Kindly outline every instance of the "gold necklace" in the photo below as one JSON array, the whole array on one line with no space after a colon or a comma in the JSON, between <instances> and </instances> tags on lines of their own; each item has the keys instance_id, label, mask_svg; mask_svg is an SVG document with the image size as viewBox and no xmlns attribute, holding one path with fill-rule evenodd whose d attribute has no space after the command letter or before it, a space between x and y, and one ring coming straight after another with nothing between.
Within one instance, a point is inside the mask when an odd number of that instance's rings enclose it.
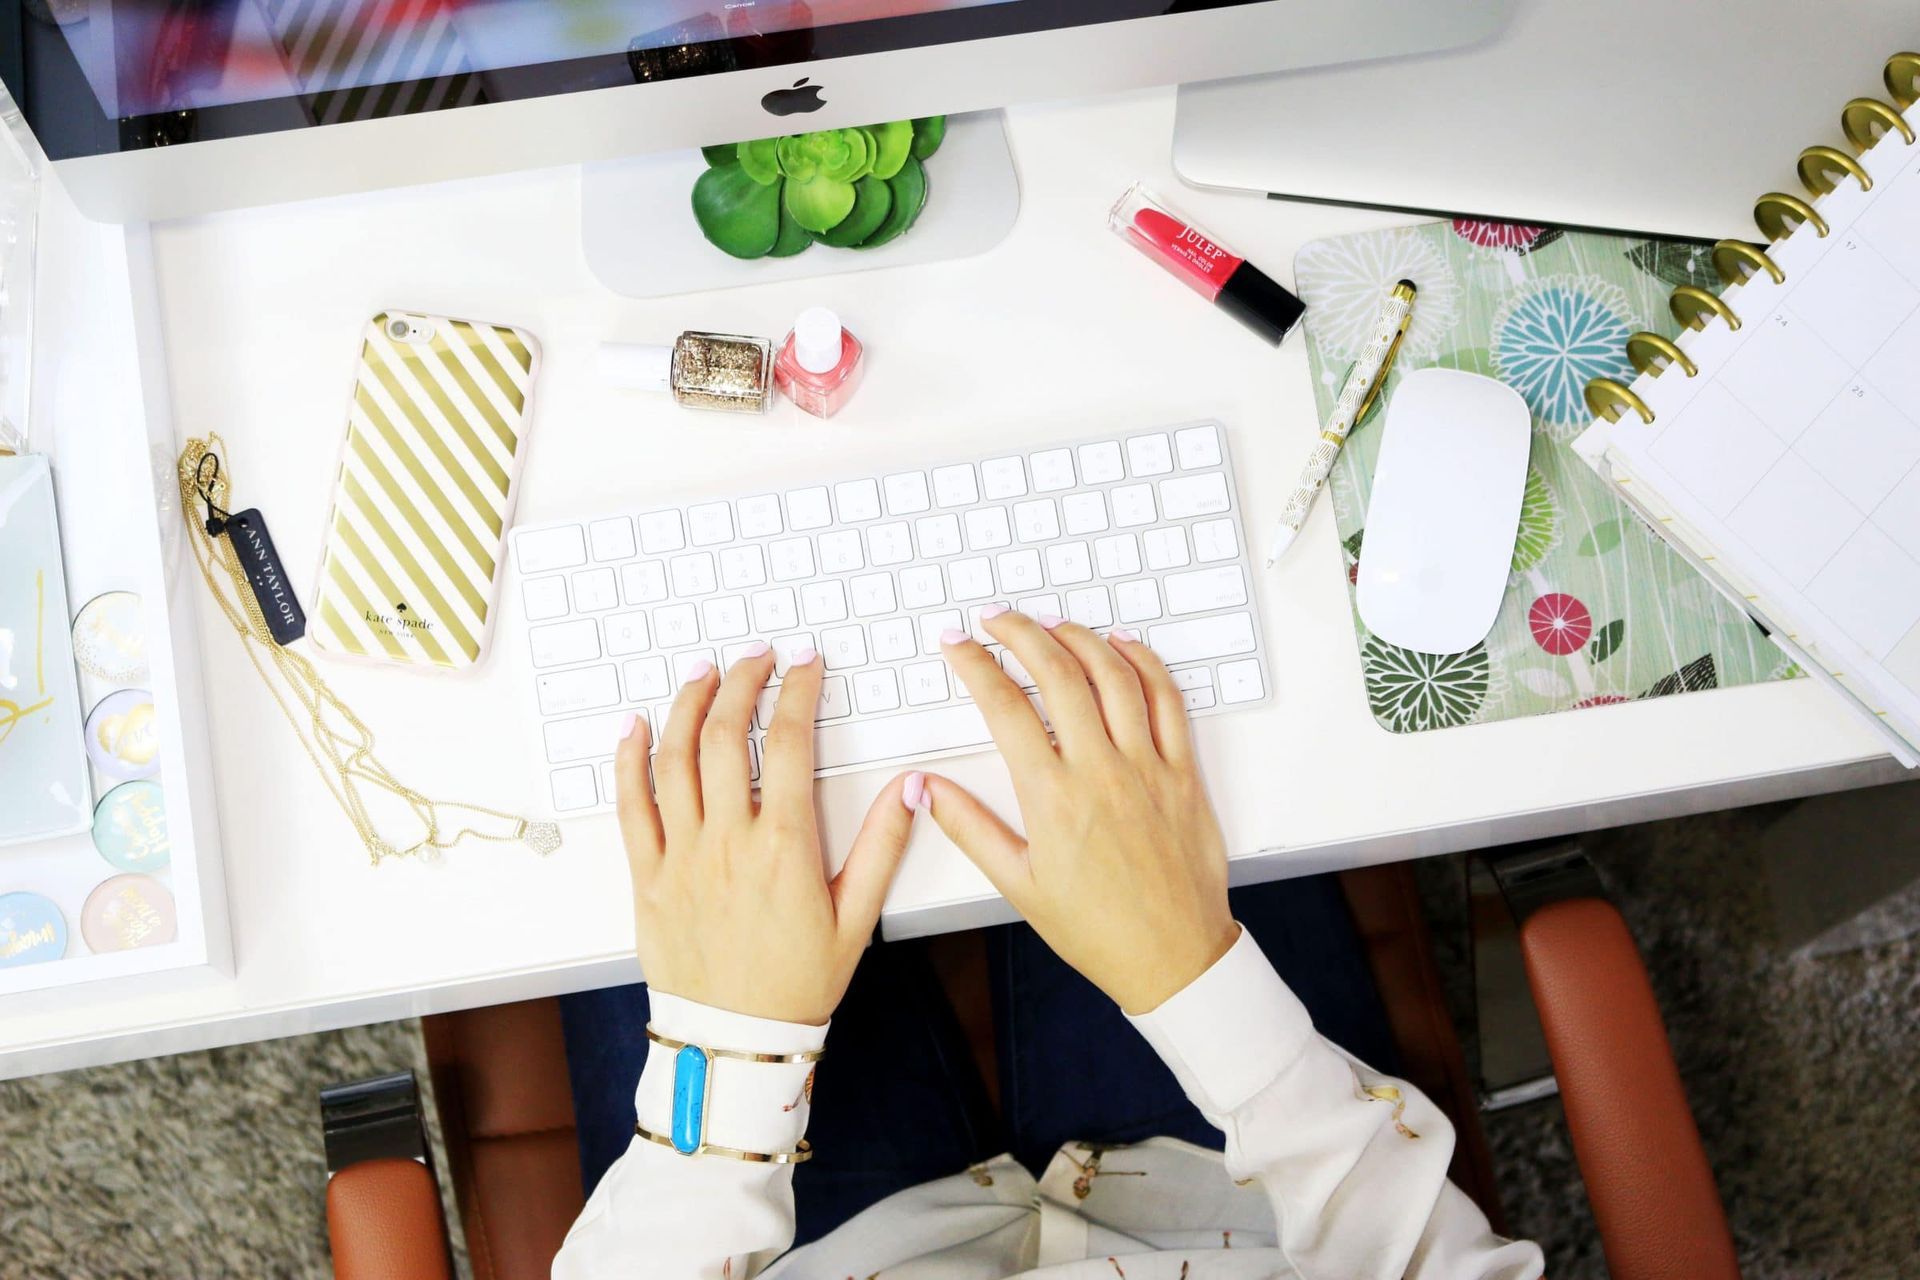
<instances>
[{"instance_id":1,"label":"gold necklace","mask_svg":"<svg viewBox=\"0 0 1920 1280\"><path fill-rule=\"evenodd\" d=\"M470 837L483 841L520 842L543 856L561 847L561 834L557 823L530 820L479 805L432 800L398 780L375 756L372 730L331 690L306 655L276 643L230 536L214 537L203 518L224 517L230 481L221 461L225 442L212 433L206 439L190 438L180 457L178 471L182 509L196 561L220 610L241 637L243 648L376 865L391 857L432 857ZM397 846L379 834L361 792L363 786L390 793L408 805L426 830L424 836L408 846ZM452 808L512 823L510 833L496 834L463 824L447 836L440 818Z\"/></svg>"}]
</instances>

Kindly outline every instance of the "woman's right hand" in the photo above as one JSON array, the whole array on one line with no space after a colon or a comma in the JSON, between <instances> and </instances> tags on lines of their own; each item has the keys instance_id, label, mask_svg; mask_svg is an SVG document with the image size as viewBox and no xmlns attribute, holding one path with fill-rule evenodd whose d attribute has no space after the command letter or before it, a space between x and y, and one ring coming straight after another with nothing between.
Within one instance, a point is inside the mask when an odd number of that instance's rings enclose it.
<instances>
[{"instance_id":1,"label":"woman's right hand","mask_svg":"<svg viewBox=\"0 0 1920 1280\"><path fill-rule=\"evenodd\" d=\"M943 652L985 717L1010 771L1027 834L1024 840L961 786L937 774L926 777L932 816L1057 953L1131 1014L1149 1012L1199 976L1231 947L1240 932L1228 909L1225 845L1200 778L1181 694L1161 660L1130 631L1116 630L1106 639L1077 624L1004 611L982 615L982 626L1031 673L1052 725L1057 748L1028 697L980 644L961 631L943 635Z\"/></svg>"}]
</instances>

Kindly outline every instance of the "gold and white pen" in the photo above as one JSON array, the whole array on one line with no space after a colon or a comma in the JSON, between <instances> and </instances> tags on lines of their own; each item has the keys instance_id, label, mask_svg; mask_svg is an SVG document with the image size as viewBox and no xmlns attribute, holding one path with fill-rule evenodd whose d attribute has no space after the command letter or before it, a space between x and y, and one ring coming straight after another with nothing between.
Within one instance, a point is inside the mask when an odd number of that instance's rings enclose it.
<instances>
[{"instance_id":1,"label":"gold and white pen","mask_svg":"<svg viewBox=\"0 0 1920 1280\"><path fill-rule=\"evenodd\" d=\"M1294 541L1316 501L1353 426L1364 419L1385 383L1411 319L1416 287L1410 280L1399 280L1381 304L1372 335L1353 365L1294 490L1286 502L1277 525L1266 564L1271 567Z\"/></svg>"}]
</instances>

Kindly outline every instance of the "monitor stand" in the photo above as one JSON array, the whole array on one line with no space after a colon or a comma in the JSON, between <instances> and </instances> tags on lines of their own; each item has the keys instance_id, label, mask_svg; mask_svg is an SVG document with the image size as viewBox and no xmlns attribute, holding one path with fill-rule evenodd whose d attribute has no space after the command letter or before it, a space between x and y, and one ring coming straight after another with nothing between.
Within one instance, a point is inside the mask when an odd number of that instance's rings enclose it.
<instances>
[{"instance_id":1,"label":"monitor stand","mask_svg":"<svg viewBox=\"0 0 1920 1280\"><path fill-rule=\"evenodd\" d=\"M813 277L972 256L995 246L1011 229L1020 204L1018 181L1000 110L952 116L941 149L928 160L929 197L922 215L909 231L892 242L870 251L837 249L818 244L793 257L740 260L727 255L704 238L691 212L691 189L705 165L699 150L582 165L581 207L583 247L589 268L606 287L630 297L651 297Z\"/></svg>"}]
</instances>

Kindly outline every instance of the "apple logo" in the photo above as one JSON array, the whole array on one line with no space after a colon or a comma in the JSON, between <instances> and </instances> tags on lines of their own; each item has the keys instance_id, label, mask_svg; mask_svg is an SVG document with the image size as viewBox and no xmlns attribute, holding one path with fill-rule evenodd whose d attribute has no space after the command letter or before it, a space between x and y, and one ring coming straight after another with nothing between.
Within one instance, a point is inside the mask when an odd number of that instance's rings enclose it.
<instances>
[{"instance_id":1,"label":"apple logo","mask_svg":"<svg viewBox=\"0 0 1920 1280\"><path fill-rule=\"evenodd\" d=\"M816 111L826 104L821 95L822 87L809 83L808 76L795 81L792 87L769 92L761 100L761 104L766 111L776 116L785 116L798 113L808 113Z\"/></svg>"}]
</instances>

